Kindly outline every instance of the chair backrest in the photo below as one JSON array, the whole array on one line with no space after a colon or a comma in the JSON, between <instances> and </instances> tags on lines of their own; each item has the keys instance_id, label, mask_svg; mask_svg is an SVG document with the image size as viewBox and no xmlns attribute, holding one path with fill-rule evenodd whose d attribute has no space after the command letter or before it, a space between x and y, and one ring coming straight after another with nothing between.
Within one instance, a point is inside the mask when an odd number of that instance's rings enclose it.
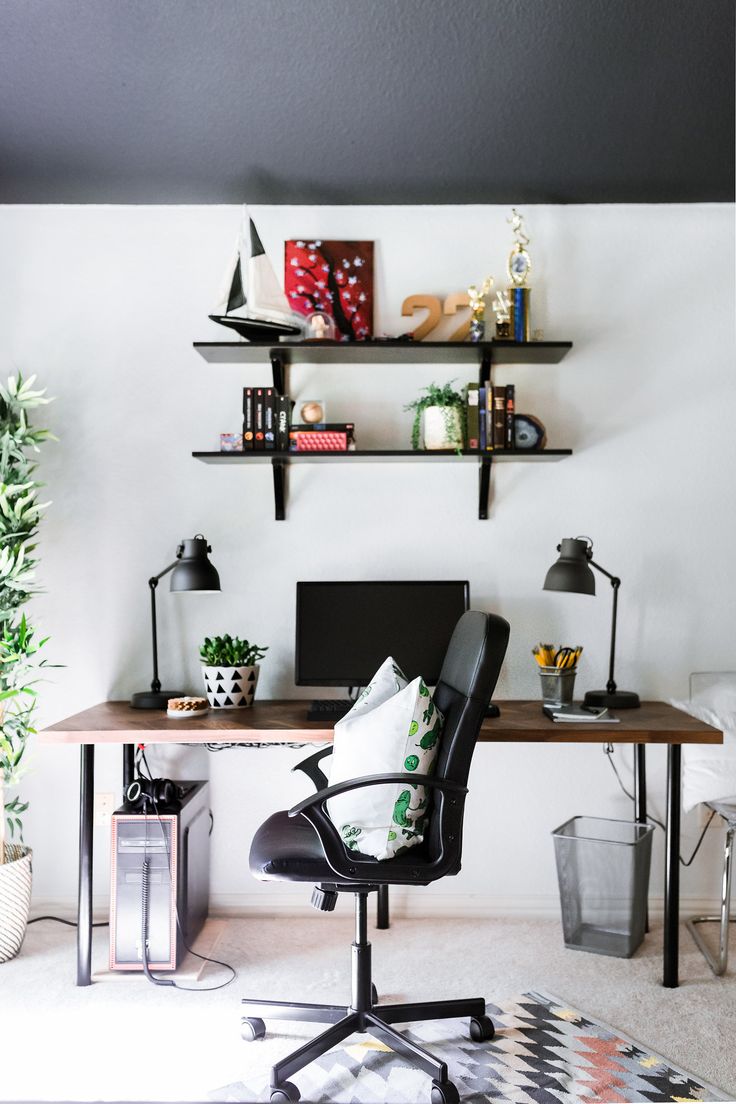
<instances>
[{"instance_id":1,"label":"chair backrest","mask_svg":"<svg viewBox=\"0 0 736 1104\"><path fill-rule=\"evenodd\" d=\"M476 741L504 660L510 632L510 625L500 616L468 610L458 621L448 647L434 695L434 701L446 718L434 774L466 785ZM427 833L430 855L457 850L458 868L461 842L456 832L453 840L441 839L443 817L436 814L443 802L436 800Z\"/></svg>"}]
</instances>

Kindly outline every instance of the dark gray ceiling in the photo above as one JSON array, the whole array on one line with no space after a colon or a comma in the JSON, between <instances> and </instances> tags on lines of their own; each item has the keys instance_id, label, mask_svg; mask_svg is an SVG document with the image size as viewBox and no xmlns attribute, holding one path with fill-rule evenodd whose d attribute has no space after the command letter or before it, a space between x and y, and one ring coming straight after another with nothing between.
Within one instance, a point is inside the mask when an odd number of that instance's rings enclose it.
<instances>
[{"instance_id":1,"label":"dark gray ceiling","mask_svg":"<svg viewBox=\"0 0 736 1104\"><path fill-rule=\"evenodd\" d=\"M734 0L0 0L0 202L208 203L242 201L280 203L650 202L734 199Z\"/></svg>"}]
</instances>

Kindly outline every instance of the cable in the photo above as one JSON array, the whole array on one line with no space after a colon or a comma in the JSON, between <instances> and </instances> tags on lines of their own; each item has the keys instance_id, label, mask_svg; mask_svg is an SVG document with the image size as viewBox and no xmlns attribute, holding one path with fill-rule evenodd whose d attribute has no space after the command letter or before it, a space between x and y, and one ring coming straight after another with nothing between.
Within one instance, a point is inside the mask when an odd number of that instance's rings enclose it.
<instances>
[{"instance_id":1,"label":"cable","mask_svg":"<svg viewBox=\"0 0 736 1104\"><path fill-rule=\"evenodd\" d=\"M150 898L149 893L149 882L150 864L145 849L142 870L141 893L142 914L141 919L142 928L141 933L143 969L149 981L155 984L170 986L183 991L200 992L210 992L225 988L237 978L237 971L228 963L200 954L192 949L187 943L179 915L175 895L173 901L175 920L183 945L189 953L202 961L221 966L230 971L231 975L226 981L213 986L195 987L180 985L172 979L163 979L154 975L150 970L148 959L148 929ZM158 822L166 854L170 883L173 887L173 871L166 830L160 815L156 799L151 797L156 818ZM152 773L146 758L144 747L140 746L140 756L148 774L148 778L152 781ZM148 848L148 814L144 813L145 825L144 848Z\"/></svg>"},{"instance_id":2,"label":"cable","mask_svg":"<svg viewBox=\"0 0 736 1104\"><path fill-rule=\"evenodd\" d=\"M42 921L53 921L65 925L76 928L78 927L78 922L69 920L61 917L50 915L43 915L28 920L27 924L31 924ZM109 927L109 921L95 922L91 925L94 928L105 927Z\"/></svg>"},{"instance_id":3,"label":"cable","mask_svg":"<svg viewBox=\"0 0 736 1104\"><path fill-rule=\"evenodd\" d=\"M298 742L280 743L276 744L271 742L248 742L226 743L206 743L202 745L208 752L214 753L227 750L246 749L270 749L276 747L282 747L299 750L313 745Z\"/></svg>"},{"instance_id":4,"label":"cable","mask_svg":"<svg viewBox=\"0 0 736 1104\"><path fill-rule=\"evenodd\" d=\"M610 743L603 745L603 750L614 773L621 789L626 796L636 805L635 797L626 788L613 760L614 746ZM689 859L685 860L680 853L679 862L684 867L690 867L696 856L717 811L712 810ZM660 820L648 814L646 818L662 830L666 831L665 826Z\"/></svg>"}]
</instances>

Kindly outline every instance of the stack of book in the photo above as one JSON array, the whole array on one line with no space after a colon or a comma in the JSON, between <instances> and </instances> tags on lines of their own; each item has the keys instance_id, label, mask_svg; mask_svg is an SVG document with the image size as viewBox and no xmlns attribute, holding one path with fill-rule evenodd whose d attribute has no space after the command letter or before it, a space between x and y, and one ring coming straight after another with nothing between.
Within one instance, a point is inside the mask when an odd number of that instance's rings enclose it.
<instances>
[{"instance_id":1,"label":"stack of book","mask_svg":"<svg viewBox=\"0 0 736 1104\"><path fill-rule=\"evenodd\" d=\"M476 383L469 383L467 389L467 426L468 448L481 451L504 450L513 450L515 446L514 431L515 385L511 384L500 386L480 385Z\"/></svg>"},{"instance_id":2,"label":"stack of book","mask_svg":"<svg viewBox=\"0 0 736 1104\"><path fill-rule=\"evenodd\" d=\"M291 418L293 404L289 396L279 395L273 387L244 387L243 392L243 422L242 451L256 450L293 451L350 451L355 449L355 427L353 423L322 423L306 425L292 425ZM221 451L232 451L232 442L221 442ZM229 438L237 435L220 435Z\"/></svg>"}]
</instances>

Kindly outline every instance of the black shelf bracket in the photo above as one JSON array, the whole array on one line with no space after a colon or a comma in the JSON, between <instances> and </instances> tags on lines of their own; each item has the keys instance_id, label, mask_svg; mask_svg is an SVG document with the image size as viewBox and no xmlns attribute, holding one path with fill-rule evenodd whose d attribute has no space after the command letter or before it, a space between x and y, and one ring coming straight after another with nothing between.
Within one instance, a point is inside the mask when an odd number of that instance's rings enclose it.
<instances>
[{"instance_id":1,"label":"black shelf bracket","mask_svg":"<svg viewBox=\"0 0 736 1104\"><path fill-rule=\"evenodd\" d=\"M275 389L278 395L282 396L287 393L287 374L288 362L283 352L273 347L269 354L271 362L274 390Z\"/></svg>"},{"instance_id":2,"label":"black shelf bracket","mask_svg":"<svg viewBox=\"0 0 736 1104\"><path fill-rule=\"evenodd\" d=\"M286 520L287 475L288 460L274 458L271 462L272 466L274 494L275 521L281 521Z\"/></svg>"},{"instance_id":3,"label":"black shelf bracket","mask_svg":"<svg viewBox=\"0 0 736 1104\"><path fill-rule=\"evenodd\" d=\"M479 520L487 520L489 515L490 483L490 479L492 463L492 453L488 453L480 458L479 471L479 505L478 514Z\"/></svg>"}]
</instances>

